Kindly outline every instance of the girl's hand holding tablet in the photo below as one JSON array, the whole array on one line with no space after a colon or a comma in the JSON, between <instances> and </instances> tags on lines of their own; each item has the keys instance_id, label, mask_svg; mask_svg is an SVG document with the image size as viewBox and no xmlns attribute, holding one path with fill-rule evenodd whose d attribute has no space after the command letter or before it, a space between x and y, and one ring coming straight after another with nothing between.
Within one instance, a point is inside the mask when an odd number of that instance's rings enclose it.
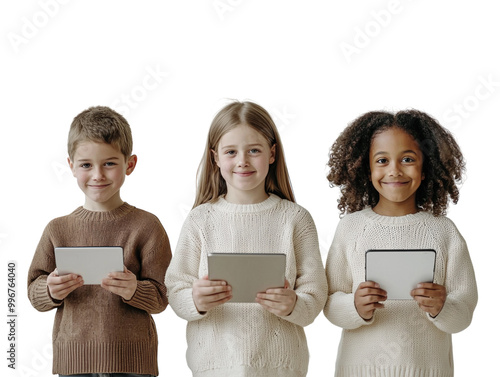
<instances>
[{"instance_id":1,"label":"girl's hand holding tablet","mask_svg":"<svg viewBox=\"0 0 500 377\"><path fill-rule=\"evenodd\" d=\"M417 288L412 291L411 294L414 299L419 305L422 310L428 313L433 317L436 317L440 312L445 302L447 293L445 287L441 285L432 283L419 283Z\"/></svg>"},{"instance_id":2,"label":"girl's hand holding tablet","mask_svg":"<svg viewBox=\"0 0 500 377\"><path fill-rule=\"evenodd\" d=\"M285 279L285 288L277 288L269 289L264 293L260 293L257 295L256 302L260 304L263 308L274 314L278 316L286 316L290 315L294 308L297 298L297 296L294 290L290 288L290 283Z\"/></svg>"},{"instance_id":3,"label":"girl's hand holding tablet","mask_svg":"<svg viewBox=\"0 0 500 377\"><path fill-rule=\"evenodd\" d=\"M384 308L384 304L381 304L380 301L384 301L387 299L387 295L385 291L381 289L377 283L370 281L360 283L355 293L354 298L354 302L356 309L358 313L364 320L369 321L373 316L375 310L380 308Z\"/></svg>"},{"instance_id":4,"label":"girl's hand holding tablet","mask_svg":"<svg viewBox=\"0 0 500 377\"><path fill-rule=\"evenodd\" d=\"M211 309L228 301L232 298L231 291L231 287L225 281L209 280L207 275L200 279L194 281L192 294L194 302L199 313L204 313Z\"/></svg>"}]
</instances>

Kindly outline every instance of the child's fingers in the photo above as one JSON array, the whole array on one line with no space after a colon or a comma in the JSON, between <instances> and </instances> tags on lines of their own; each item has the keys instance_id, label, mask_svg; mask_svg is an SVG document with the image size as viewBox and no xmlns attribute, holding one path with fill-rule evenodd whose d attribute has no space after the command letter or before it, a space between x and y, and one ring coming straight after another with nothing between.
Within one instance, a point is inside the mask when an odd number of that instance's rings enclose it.
<instances>
[{"instance_id":1,"label":"child's fingers","mask_svg":"<svg viewBox=\"0 0 500 377\"><path fill-rule=\"evenodd\" d=\"M130 271L128 272L112 272L108 274L108 279L118 280L127 281L136 280L136 276L132 273Z\"/></svg>"},{"instance_id":2,"label":"child's fingers","mask_svg":"<svg viewBox=\"0 0 500 377\"><path fill-rule=\"evenodd\" d=\"M227 282L220 280L208 280L208 276L205 276L204 278L196 280L195 281L193 284L193 288L194 286L201 287L209 287L226 286L227 284Z\"/></svg>"},{"instance_id":3,"label":"child's fingers","mask_svg":"<svg viewBox=\"0 0 500 377\"><path fill-rule=\"evenodd\" d=\"M215 295L219 294L223 292L227 292L231 290L231 287L224 281L212 280L208 280L208 277L196 280L193 284L193 295L200 296L208 296Z\"/></svg>"},{"instance_id":4,"label":"child's fingers","mask_svg":"<svg viewBox=\"0 0 500 377\"><path fill-rule=\"evenodd\" d=\"M113 272L109 273L107 278L104 278L101 282L101 287L112 293L120 296L126 300L130 300L136 292L137 286L137 279L134 273L133 273L124 266L124 272Z\"/></svg>"},{"instance_id":5,"label":"child's fingers","mask_svg":"<svg viewBox=\"0 0 500 377\"><path fill-rule=\"evenodd\" d=\"M112 293L120 296L126 300L130 300L133 296L137 288L137 280L127 280L107 279L103 279L101 283L101 287L106 290Z\"/></svg>"},{"instance_id":6,"label":"child's fingers","mask_svg":"<svg viewBox=\"0 0 500 377\"><path fill-rule=\"evenodd\" d=\"M439 314L446 300L446 289L444 286L432 283L419 283L416 289L412 290L411 294L414 299L418 303L420 308L424 311L430 314L435 317Z\"/></svg>"},{"instance_id":7,"label":"child's fingers","mask_svg":"<svg viewBox=\"0 0 500 377\"><path fill-rule=\"evenodd\" d=\"M63 300L70 293L84 284L83 279L81 276L73 274L58 276L54 273L51 273L47 278L47 286L49 291L49 295L54 299L59 300Z\"/></svg>"},{"instance_id":8,"label":"child's fingers","mask_svg":"<svg viewBox=\"0 0 500 377\"><path fill-rule=\"evenodd\" d=\"M136 283L134 280L130 279L125 279L127 280L122 279L110 278L106 278L102 280L102 284L107 286L114 287L122 288L131 287L135 285Z\"/></svg>"},{"instance_id":9,"label":"child's fingers","mask_svg":"<svg viewBox=\"0 0 500 377\"><path fill-rule=\"evenodd\" d=\"M201 286L203 287L195 286L193 288L193 296L201 297L205 297L218 296L226 294L226 293L231 291L231 287L227 285L216 285L212 286L207 286L209 287ZM212 297L212 299L217 299L213 297Z\"/></svg>"},{"instance_id":10,"label":"child's fingers","mask_svg":"<svg viewBox=\"0 0 500 377\"><path fill-rule=\"evenodd\" d=\"M272 313L279 316L286 316L290 314L294 309L297 298L297 296L294 290L283 288L279 288L277 289L268 289L265 293L261 293L257 294L256 301L258 303L267 310Z\"/></svg>"},{"instance_id":11,"label":"child's fingers","mask_svg":"<svg viewBox=\"0 0 500 377\"><path fill-rule=\"evenodd\" d=\"M197 279L193 284L192 296L196 307L199 312L202 313L207 311L230 300L232 296L231 288L225 281L213 280L209 280L207 275L201 279Z\"/></svg>"},{"instance_id":12,"label":"child's fingers","mask_svg":"<svg viewBox=\"0 0 500 377\"><path fill-rule=\"evenodd\" d=\"M360 283L354 295L354 301L356 309L361 317L366 320L370 320L373 316L374 310L384 308L384 304L379 302L387 300L387 294L385 290L381 289L378 283L370 281Z\"/></svg>"},{"instance_id":13,"label":"child's fingers","mask_svg":"<svg viewBox=\"0 0 500 377\"><path fill-rule=\"evenodd\" d=\"M211 309L228 301L232 298L232 293L230 289L229 290L214 294L208 295L203 295L198 292L193 290L193 299L196 307L199 312L202 313L206 312Z\"/></svg>"},{"instance_id":14,"label":"child's fingers","mask_svg":"<svg viewBox=\"0 0 500 377\"><path fill-rule=\"evenodd\" d=\"M53 284L61 284L75 280L76 280L81 277L80 276L76 274L74 274L58 275L55 271L48 275L47 281L49 284L49 282Z\"/></svg>"},{"instance_id":15,"label":"child's fingers","mask_svg":"<svg viewBox=\"0 0 500 377\"><path fill-rule=\"evenodd\" d=\"M380 288L380 285L377 283L373 281L364 281L366 282L361 282L358 287L358 291L359 289L368 288Z\"/></svg>"},{"instance_id":16,"label":"child's fingers","mask_svg":"<svg viewBox=\"0 0 500 377\"><path fill-rule=\"evenodd\" d=\"M412 290L411 294L414 298L417 297L422 297L427 298L444 300L446 297L446 288L441 285L430 283L419 283L416 289Z\"/></svg>"}]
</instances>

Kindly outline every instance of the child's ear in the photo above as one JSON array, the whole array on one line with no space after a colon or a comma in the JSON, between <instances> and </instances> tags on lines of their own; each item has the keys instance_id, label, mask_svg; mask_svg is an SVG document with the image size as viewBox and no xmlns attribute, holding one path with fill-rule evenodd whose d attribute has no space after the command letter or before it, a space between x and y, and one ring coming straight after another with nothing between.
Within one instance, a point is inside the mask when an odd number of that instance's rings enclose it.
<instances>
[{"instance_id":1,"label":"child's ear","mask_svg":"<svg viewBox=\"0 0 500 377\"><path fill-rule=\"evenodd\" d=\"M127 163L126 175L130 175L134 170L136 166L137 162L137 156L135 155L133 155L129 157Z\"/></svg>"},{"instance_id":2,"label":"child's ear","mask_svg":"<svg viewBox=\"0 0 500 377\"><path fill-rule=\"evenodd\" d=\"M74 177L75 175L74 167L73 163L69 157L68 156L67 160L69 167L73 175Z\"/></svg>"},{"instance_id":3,"label":"child's ear","mask_svg":"<svg viewBox=\"0 0 500 377\"><path fill-rule=\"evenodd\" d=\"M215 161L218 167L220 167L219 162L219 160L217 152L215 150L211 149L211 151L213 155Z\"/></svg>"},{"instance_id":4,"label":"child's ear","mask_svg":"<svg viewBox=\"0 0 500 377\"><path fill-rule=\"evenodd\" d=\"M274 163L275 162L276 150L276 144L273 144L273 145L270 150L271 151L269 163L270 165Z\"/></svg>"}]
</instances>

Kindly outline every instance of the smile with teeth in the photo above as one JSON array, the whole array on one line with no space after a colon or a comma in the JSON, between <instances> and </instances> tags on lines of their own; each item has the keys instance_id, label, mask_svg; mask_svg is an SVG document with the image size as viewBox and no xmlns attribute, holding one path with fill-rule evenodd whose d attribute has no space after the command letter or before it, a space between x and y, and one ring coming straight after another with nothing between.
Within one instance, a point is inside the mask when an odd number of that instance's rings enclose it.
<instances>
[{"instance_id":1,"label":"smile with teeth","mask_svg":"<svg viewBox=\"0 0 500 377\"><path fill-rule=\"evenodd\" d=\"M394 186L401 186L405 185L409 183L409 181L404 181L406 182L400 181L395 181L393 182L381 182L382 184Z\"/></svg>"}]
</instances>

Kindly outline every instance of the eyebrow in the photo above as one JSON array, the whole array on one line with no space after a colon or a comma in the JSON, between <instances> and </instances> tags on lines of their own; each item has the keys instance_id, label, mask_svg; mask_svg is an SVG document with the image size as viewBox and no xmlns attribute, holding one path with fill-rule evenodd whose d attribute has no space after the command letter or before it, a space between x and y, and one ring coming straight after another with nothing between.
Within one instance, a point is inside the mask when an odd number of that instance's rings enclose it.
<instances>
[{"instance_id":1,"label":"eyebrow","mask_svg":"<svg viewBox=\"0 0 500 377\"><path fill-rule=\"evenodd\" d=\"M263 147L263 144L259 143L253 143L245 145L245 148L257 146ZM234 145L228 145L226 146L222 146L219 148L223 149L227 149L236 148L236 146Z\"/></svg>"},{"instance_id":2,"label":"eyebrow","mask_svg":"<svg viewBox=\"0 0 500 377\"><path fill-rule=\"evenodd\" d=\"M107 161L112 160L119 160L119 157L113 157L115 156L111 157L103 159L103 160ZM81 162L91 161L91 159L87 158L82 158L84 159L79 159L76 161Z\"/></svg>"},{"instance_id":3,"label":"eyebrow","mask_svg":"<svg viewBox=\"0 0 500 377\"><path fill-rule=\"evenodd\" d=\"M390 154L388 152L384 151L380 151L373 154L373 157L380 155ZM411 153L415 155L418 155L417 152L416 152L412 150L406 150L400 153L403 154Z\"/></svg>"}]
</instances>

